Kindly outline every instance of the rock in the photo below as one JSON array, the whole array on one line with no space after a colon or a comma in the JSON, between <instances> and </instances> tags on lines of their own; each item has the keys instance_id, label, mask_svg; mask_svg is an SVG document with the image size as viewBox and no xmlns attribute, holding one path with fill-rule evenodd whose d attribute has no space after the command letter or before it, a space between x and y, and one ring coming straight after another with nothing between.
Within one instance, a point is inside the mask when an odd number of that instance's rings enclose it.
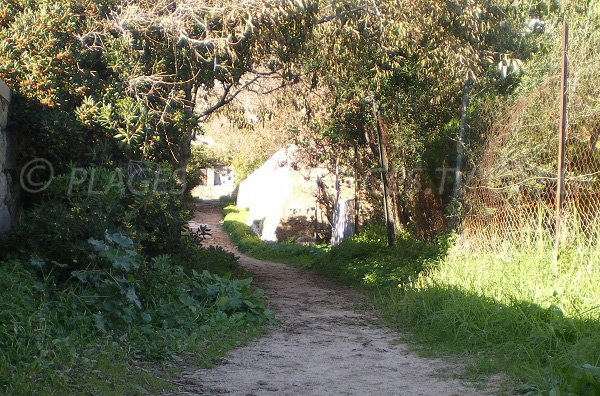
<instances>
[{"instance_id":1,"label":"rock","mask_svg":"<svg viewBox=\"0 0 600 396\"><path fill-rule=\"evenodd\" d=\"M304 237L306 241L314 241L315 233L319 234L322 229L331 228L328 224L326 210L318 201L319 189L318 185L319 181L324 185L330 197L334 197L335 176L324 167L309 167L301 164L298 158L298 148L294 145L290 145L278 151L258 169L240 184L237 199L237 207L249 209L247 225L265 241L284 241L296 238ZM341 188L340 200L346 201L353 198L354 193L353 189L344 184Z\"/></svg>"},{"instance_id":2,"label":"rock","mask_svg":"<svg viewBox=\"0 0 600 396\"><path fill-rule=\"evenodd\" d=\"M0 171L1 173L4 169L7 161L7 148L8 150L7 138L5 132L2 127L1 129L0 127Z\"/></svg>"}]
</instances>

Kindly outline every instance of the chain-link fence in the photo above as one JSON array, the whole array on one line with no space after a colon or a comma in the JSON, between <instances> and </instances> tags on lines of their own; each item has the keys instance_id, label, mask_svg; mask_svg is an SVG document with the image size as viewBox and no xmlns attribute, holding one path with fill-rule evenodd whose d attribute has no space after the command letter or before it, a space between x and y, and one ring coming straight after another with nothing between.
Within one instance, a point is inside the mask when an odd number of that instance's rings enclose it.
<instances>
[{"instance_id":1,"label":"chain-link fence","mask_svg":"<svg viewBox=\"0 0 600 396\"><path fill-rule=\"evenodd\" d=\"M465 212L461 229L462 242L474 246L503 248L506 244L529 245L545 240L553 240L557 232L557 217L556 204L559 157L558 153L559 143L560 54L555 50L554 62L549 63L545 77L532 81L518 101L511 106L506 116L491 129L482 155L467 184L464 203ZM600 41L600 34L579 29L575 35L570 51L567 91L567 135L565 147L564 204L562 212L561 240L568 246L597 246L600 240L600 94L597 45Z\"/></svg>"}]
</instances>

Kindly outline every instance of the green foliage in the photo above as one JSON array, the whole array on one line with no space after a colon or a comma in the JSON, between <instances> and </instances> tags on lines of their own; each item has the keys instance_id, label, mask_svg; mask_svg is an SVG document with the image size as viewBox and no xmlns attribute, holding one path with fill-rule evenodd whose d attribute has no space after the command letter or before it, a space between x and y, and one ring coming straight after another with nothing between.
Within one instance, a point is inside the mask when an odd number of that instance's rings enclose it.
<instances>
[{"instance_id":1,"label":"green foliage","mask_svg":"<svg viewBox=\"0 0 600 396\"><path fill-rule=\"evenodd\" d=\"M67 393L142 393L136 386L149 378L134 367L133 360L168 359L172 354L190 351L198 353L198 360L208 364L230 348L258 333L261 324L270 317L260 293L251 289L250 280L234 280L226 273L239 272L233 255L218 249L197 249L186 227L189 215L183 206L181 186L168 165L188 165L191 138L198 130L199 114L194 114L196 93L200 86L210 90L216 80L235 85L250 66L251 50L260 44L242 36L236 45L226 49L219 45L199 49L190 42L207 32L223 31L224 38L231 39L236 29L196 9L184 17L191 21L208 20L212 28L204 31L194 22L186 40L173 40L168 31L155 24L165 16L151 14L158 9L171 10L139 2L137 12L146 14L148 25L126 23L132 4L108 1L36 0L0 1L0 77L14 90L10 128L16 138L21 165L36 156L50 159L58 176L46 192L28 197L19 227L3 238L1 256L17 261L2 262L2 301L10 301L10 306L1 306L0 385L8 394ZM162 383L148 391L159 394ZM246 27L246 13L237 22ZM12 282L23 281L18 291ZM283 20L273 30L286 27ZM222 275L207 273L208 268Z\"/></svg>"},{"instance_id":2,"label":"green foliage","mask_svg":"<svg viewBox=\"0 0 600 396\"><path fill-rule=\"evenodd\" d=\"M280 76L283 82L300 82L302 75L312 74L311 90L324 89L315 106L303 92L299 97L321 159L351 162L349 147L374 145L371 101L379 103L383 116L383 142L392 170L407 174L392 183L395 214L409 223L416 216L415 191L435 184L449 186L451 180L441 180L435 169L453 166L460 92L466 75L476 79L468 156L480 153L487 129L497 115L512 114L510 123L501 118L498 139L487 147L494 178L492 185L505 183L507 176L529 176L532 162L543 175L555 168L547 144L555 121L551 102L557 87L558 31L554 26L564 13L572 23L572 62L577 89L570 93L572 147L567 157L590 151L594 161L598 119L597 82L598 5L591 0L561 8L557 1L508 2L383 1L373 13L371 3L344 1L321 5L317 2L258 2L249 7L196 7L196 3L154 2L0 0L0 76L15 91L10 125L20 149L19 162L42 156L51 160L60 175L49 191L28 199L20 227L2 239L1 257L13 259L0 264L0 387L8 393L67 393L111 392L89 373L98 368L126 393L138 393L123 377L106 372L113 361L122 361L127 372L131 357L156 358L200 347L215 351L219 334L252 334L257 324L269 317L261 296L251 290L250 283L201 271L208 268L222 274L236 270L233 256L219 249L197 250L185 226L188 218L173 173L166 176L164 189L151 188L160 169L149 162L131 185L124 185L114 168L134 160L185 166L191 186L198 181L194 170L209 159L191 149L191 140L211 113L237 96L240 83L251 69ZM392 250L384 245L381 230L372 229L330 250L325 248L263 242L245 226L245 214L230 208L224 225L241 250L255 257L307 266L337 278L381 292L380 308L390 323L408 325L427 341L459 352L481 350L497 369L503 365L525 384L523 391L597 395L599 356L597 245L566 248L560 276L548 274L550 246L527 247L502 257L478 252L447 252L449 242L445 237L427 244L403 233ZM256 156L242 155L231 159L240 179L252 171L266 154L259 139ZM496 63L510 58L524 59L525 72L497 82ZM549 31L523 34L523 25L531 17L545 18ZM208 98L215 85L221 85L225 96L214 106L196 103L198 97ZM75 165L87 166L79 183L71 185ZM422 167L427 185L420 185L410 172ZM594 172L573 161L570 170ZM450 189L435 198L446 204Z\"/></svg>"},{"instance_id":3,"label":"green foliage","mask_svg":"<svg viewBox=\"0 0 600 396\"><path fill-rule=\"evenodd\" d=\"M90 240L98 254L97 260L106 263L96 269L76 270L69 279L58 284L51 267L38 262L27 264L17 261L1 262L0 348L3 352L0 358L0 388L9 394L38 393L72 393L84 386L92 393L108 385L100 379L109 375L111 388L116 387L126 394L133 384L143 384L147 376L133 365L129 359L164 360L177 353L193 350L204 365L209 364L226 350L257 333L260 325L272 316L265 308L263 295L251 289L249 279L237 280L201 272L202 263L196 263L188 274L168 256L160 256L148 262L136 251L132 240L119 234L107 234L104 240ZM113 373L106 363L112 359L120 363L125 372ZM164 381L153 380L145 389L157 391L165 387Z\"/></svg>"},{"instance_id":4,"label":"green foliage","mask_svg":"<svg viewBox=\"0 0 600 396\"><path fill-rule=\"evenodd\" d=\"M298 5L292 2L259 2L247 8L230 1L211 8L196 2L179 3L169 0L161 0L157 3L141 1L0 0L0 76L14 91L11 125L20 147L19 163L23 164L36 157L48 158L59 173L65 171L71 162L84 166L95 165L111 167L132 160L167 162L186 169L192 156L191 143L208 117L250 86L243 79L248 73L263 69L265 79L280 75L283 81L295 81L298 72L288 65L304 50L314 28L319 3L314 2ZM190 170L190 190L197 181L197 174ZM216 86L224 91L221 100L213 92ZM164 29L164 20L170 20L171 29Z\"/></svg>"},{"instance_id":5,"label":"green foliage","mask_svg":"<svg viewBox=\"0 0 600 396\"><path fill-rule=\"evenodd\" d=\"M600 22L600 10L590 2L583 2L577 6L567 6L559 13L549 15L545 20L546 28L545 33L535 35L538 48L523 65L523 71L510 95L482 95L475 103L479 111L474 114L478 118L488 118L492 131L480 130L487 144L476 141L470 147L473 157L480 153L482 165L473 183L494 187L501 187L519 183L524 187L513 192L507 189L507 199L513 206L523 193L535 194L547 187L544 177L553 177L557 167L556 144L557 122L556 118L560 88L559 79L561 64L562 19L564 14L569 24L569 99L568 103L569 121L569 139L566 155L567 165L574 176L595 173L600 163L593 147L600 111L596 98L600 93L600 75L594 65L600 61L600 55L596 49L600 43L600 37L595 26Z\"/></svg>"},{"instance_id":6,"label":"green foliage","mask_svg":"<svg viewBox=\"0 0 600 396\"><path fill-rule=\"evenodd\" d=\"M260 259L303 266L310 266L319 261L324 257L327 247L323 246L306 246L290 242L285 242L279 243L263 241L255 234L251 230L246 224L247 211L241 210L232 205L224 208L225 217L224 222L224 227L230 236L234 244L238 247L240 251L253 257Z\"/></svg>"},{"instance_id":7,"label":"green foliage","mask_svg":"<svg viewBox=\"0 0 600 396\"><path fill-rule=\"evenodd\" d=\"M403 288L417 278L419 274L432 268L445 254L450 240L446 237L439 238L435 243L423 242L405 233L398 237L394 248L388 248L384 230L380 227L374 227L332 248L328 246L306 246L290 241L280 243L263 241L245 224L247 212L238 209L234 206L229 206L224 209L226 214L224 225L232 240L242 252L256 258L309 268L342 281L370 289Z\"/></svg>"},{"instance_id":8,"label":"green foliage","mask_svg":"<svg viewBox=\"0 0 600 396\"><path fill-rule=\"evenodd\" d=\"M232 163L232 167L234 171L235 177L238 184L244 180L264 163L268 159L268 155L261 155L259 154L253 158L249 159L242 155L238 155L233 158Z\"/></svg>"},{"instance_id":9,"label":"green foliage","mask_svg":"<svg viewBox=\"0 0 600 396\"><path fill-rule=\"evenodd\" d=\"M439 356L440 351L470 356L473 360L472 373L478 375L504 371L517 380L522 393L541 394L551 391L563 395L595 395L599 385L595 368L600 361L600 318L597 303L600 299L600 274L594 264L598 262L597 248L587 246L587 240L581 240L581 245L564 250L559 277L555 278L551 272L551 246L538 241L521 251L501 255L483 252L463 252L449 248L451 239L444 238L432 243L425 243L404 235L399 237L393 250L387 247L383 229L370 229L334 248L324 258L313 263L312 268L328 276L372 290L373 300L385 323L412 333L411 339L423 349Z\"/></svg>"},{"instance_id":10,"label":"green foliage","mask_svg":"<svg viewBox=\"0 0 600 396\"><path fill-rule=\"evenodd\" d=\"M510 374L507 385L524 394L597 395L599 385L597 367L600 363L600 318L598 308L600 278L598 248L588 246L587 238L580 240L581 245L565 249L561 256L560 274L555 278L551 272L551 246L543 241L536 241L519 251L509 250L503 255L480 251L468 252L451 248L452 238L444 237L432 242L423 242L404 234L398 237L394 248L387 247L384 229L371 228L333 248L313 254L315 248L289 244L273 244L260 241L245 224L244 212L228 206L226 227L241 250L254 257L308 267L328 276L367 289L386 324L411 333L410 339L418 344L423 351L437 356L441 353L458 354L471 360L469 370L474 377L503 371Z\"/></svg>"},{"instance_id":11,"label":"green foliage","mask_svg":"<svg viewBox=\"0 0 600 396\"><path fill-rule=\"evenodd\" d=\"M8 302L0 307L0 388L10 394L37 393L77 393L81 392L156 393L165 387L166 382L146 378L155 375L138 368L133 359L144 362L167 361L172 356L186 351L196 353L199 364L208 365L226 351L260 333L261 326L272 317L260 291L252 288L251 279L239 280L231 277L232 272L241 276L235 256L218 248L200 249L186 227L190 214L183 205L181 195L173 192L178 187L173 174L160 175L161 168L152 164L146 164L124 184L120 171L98 168L78 169L74 179L69 175L59 176L44 194L45 200L23 214L21 224L7 235L2 236L3 256L14 260L0 263L0 278L8 283L1 285L0 300ZM119 361L119 370L106 362ZM155 180L161 181L162 187L157 190Z\"/></svg>"},{"instance_id":12,"label":"green foliage","mask_svg":"<svg viewBox=\"0 0 600 396\"><path fill-rule=\"evenodd\" d=\"M555 395L560 395L564 394L571 395L595 395L600 394L600 367L588 364L584 364L579 366L570 366L562 372L567 384L566 388L566 392L561 392L559 387L552 388Z\"/></svg>"},{"instance_id":13,"label":"green foliage","mask_svg":"<svg viewBox=\"0 0 600 396\"><path fill-rule=\"evenodd\" d=\"M398 235L393 248L388 247L384 228L378 227L368 229L359 235L344 241L339 245L332 248L326 259L315 263L312 268L320 272L348 283L357 285L371 289L402 288L418 277L420 273L425 272L432 268L446 252L449 242L447 237L442 237L433 243L426 243L417 239L406 233Z\"/></svg>"},{"instance_id":14,"label":"green foliage","mask_svg":"<svg viewBox=\"0 0 600 396\"><path fill-rule=\"evenodd\" d=\"M111 2L89 1L80 2L65 0L60 2L48 1L1 1L0 8L6 11L0 27L0 76L13 90L11 129L15 132L20 149L19 161L25 162L34 157L48 158L59 172L64 170L69 161L75 160L81 163L90 163L89 152L94 143L106 136L105 131L91 129L79 122L74 116L75 110L88 92L101 90L103 85L97 74L105 71L93 50L85 46L83 41L75 38L93 25L92 21L105 13ZM117 152L109 148L112 155Z\"/></svg>"},{"instance_id":15,"label":"green foliage","mask_svg":"<svg viewBox=\"0 0 600 396\"><path fill-rule=\"evenodd\" d=\"M534 394L595 395L599 386L594 368L600 361L600 319L597 303L600 299L600 274L593 264L598 262L597 249L584 244L564 252L559 276L555 278L551 272L551 246L539 241L522 250L502 255L483 252L446 251L448 245L446 240L428 246L420 242L398 241L397 254L387 250L382 233L368 232L340 245L341 253L332 248L332 258L317 268L327 274L347 282L368 287L379 286L373 295L375 304L382 315L385 323L411 332L421 348L438 356L440 351L468 356L474 360L470 370L475 375L506 371L517 381L519 391Z\"/></svg>"},{"instance_id":16,"label":"green foliage","mask_svg":"<svg viewBox=\"0 0 600 396\"><path fill-rule=\"evenodd\" d=\"M244 253L256 258L310 268L348 283L372 289L401 288L418 278L419 274L433 268L445 254L451 241L447 236L438 238L434 243L423 242L405 233L398 237L394 248L389 248L386 241L385 232L381 227L372 227L335 247L323 246L306 246L291 241L278 243L263 241L246 225L247 212L231 205L224 208L225 216L224 227L237 247Z\"/></svg>"},{"instance_id":17,"label":"green foliage","mask_svg":"<svg viewBox=\"0 0 600 396\"><path fill-rule=\"evenodd\" d=\"M84 268L89 265L88 255L90 248L86 243L89 238L102 239L106 230L113 232L123 230L143 249L144 253L152 256L178 251L186 239L182 237L190 214L184 207L175 181L167 167L152 166L145 169L146 176L126 177L123 171L98 168L79 169L55 179L50 189L44 193L47 200L23 214L20 224L7 238L8 249L2 254L18 251L30 257L40 256L72 267Z\"/></svg>"}]
</instances>

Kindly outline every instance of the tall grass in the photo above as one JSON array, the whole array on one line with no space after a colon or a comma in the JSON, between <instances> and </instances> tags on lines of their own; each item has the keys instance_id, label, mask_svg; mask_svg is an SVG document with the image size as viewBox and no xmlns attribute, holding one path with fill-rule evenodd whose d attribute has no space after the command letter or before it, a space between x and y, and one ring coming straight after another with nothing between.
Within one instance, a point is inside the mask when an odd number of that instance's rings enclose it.
<instances>
[{"instance_id":1,"label":"tall grass","mask_svg":"<svg viewBox=\"0 0 600 396\"><path fill-rule=\"evenodd\" d=\"M384 319L392 325L413 331L421 342L449 351L472 354L479 357L473 367L475 372L507 371L518 382L517 389L523 392L586 395L600 395L600 247L599 240L590 234L584 235L574 228L561 252L558 275L553 274L553 242L540 231L538 239L532 239L516 248L505 246L503 250L491 252L454 249L432 270L421 274L418 279L400 291L383 291L377 299L377 305L384 314Z\"/></svg>"}]
</instances>

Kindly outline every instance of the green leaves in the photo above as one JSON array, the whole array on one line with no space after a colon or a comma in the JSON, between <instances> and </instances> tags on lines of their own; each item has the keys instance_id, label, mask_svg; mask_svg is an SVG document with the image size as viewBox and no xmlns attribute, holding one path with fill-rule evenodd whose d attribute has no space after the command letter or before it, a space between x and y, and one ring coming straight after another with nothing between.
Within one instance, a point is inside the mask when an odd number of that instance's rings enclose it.
<instances>
[{"instance_id":1,"label":"green leaves","mask_svg":"<svg viewBox=\"0 0 600 396\"><path fill-rule=\"evenodd\" d=\"M265 309L262 295L252 290L250 279L238 280L218 276L205 271L201 273L194 271L188 274L175 264L170 256L161 255L149 263L136 251L132 239L122 234L106 232L104 240L89 239L88 243L94 247L99 259L105 261L109 266L97 265L97 269L90 269L73 271L71 275L90 296L83 299L88 308L94 312L94 322L96 327L103 332L131 325L143 326L143 333L151 336L157 327L192 326L195 322L210 321L214 317L222 317L235 322L242 321L263 321L271 316Z\"/></svg>"},{"instance_id":2,"label":"green leaves","mask_svg":"<svg viewBox=\"0 0 600 396\"><path fill-rule=\"evenodd\" d=\"M94 324L99 331L103 333L107 331L107 324L106 319L100 314L98 313L93 315L94 323Z\"/></svg>"},{"instance_id":3,"label":"green leaves","mask_svg":"<svg viewBox=\"0 0 600 396\"><path fill-rule=\"evenodd\" d=\"M585 363L587 364L576 366L571 366L563 370L563 382L568 385L562 388L558 386L553 389L550 394L557 396L572 396L576 395L585 396L595 396L600 395L600 367Z\"/></svg>"},{"instance_id":4,"label":"green leaves","mask_svg":"<svg viewBox=\"0 0 600 396\"><path fill-rule=\"evenodd\" d=\"M126 296L127 300L134 304L138 309L142 309L142 305L138 297L134 288L132 287L131 287L127 289Z\"/></svg>"},{"instance_id":5,"label":"green leaves","mask_svg":"<svg viewBox=\"0 0 600 396\"><path fill-rule=\"evenodd\" d=\"M105 241L101 241L92 239L88 241L100 255L104 259L108 260L116 270L121 270L127 273L139 268L140 264L140 257L135 250L133 241L128 237L121 234L112 234L107 231L105 234Z\"/></svg>"},{"instance_id":6,"label":"green leaves","mask_svg":"<svg viewBox=\"0 0 600 396\"><path fill-rule=\"evenodd\" d=\"M112 243L116 246L124 250L128 254L132 256L136 256L137 254L134 249L134 244L132 239L122 234L117 233L111 234L106 231L105 236L106 240Z\"/></svg>"}]
</instances>

